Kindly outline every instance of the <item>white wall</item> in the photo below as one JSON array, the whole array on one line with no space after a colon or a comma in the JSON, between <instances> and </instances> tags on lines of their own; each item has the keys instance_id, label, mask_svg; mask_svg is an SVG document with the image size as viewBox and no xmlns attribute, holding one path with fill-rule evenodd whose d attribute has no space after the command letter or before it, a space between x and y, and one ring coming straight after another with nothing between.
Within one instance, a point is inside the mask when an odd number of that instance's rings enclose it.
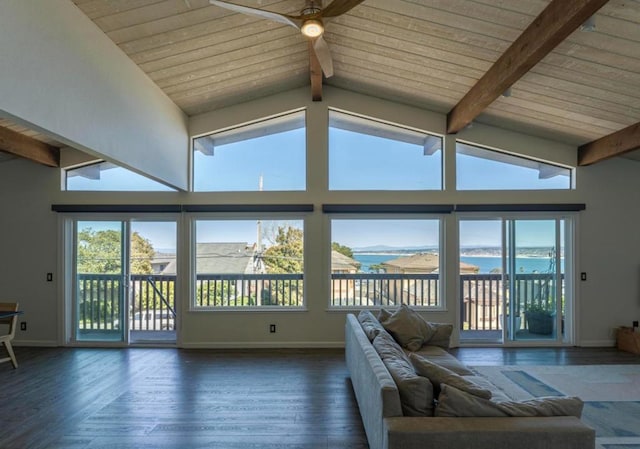
<instances>
[{"instance_id":1,"label":"white wall","mask_svg":"<svg viewBox=\"0 0 640 449\"><path fill-rule=\"evenodd\" d=\"M640 162L621 158L616 158L578 169L579 190L588 207L580 216L579 271L587 272L587 282L580 282L579 301L579 324L582 344L598 346L614 341L613 329L621 325L631 326L633 320L640 320L640 200L637 195L640 190Z\"/></svg>"},{"instance_id":2,"label":"white wall","mask_svg":"<svg viewBox=\"0 0 640 449\"><path fill-rule=\"evenodd\" d=\"M20 302L20 307L25 313L19 320L28 322L27 331L16 330L16 340L35 345L56 345L58 340L58 307L57 288L59 281L57 270L58 239L57 214L51 211L52 198L59 189L59 170L20 159L14 159L0 164L0 261L0 302ZM46 282L46 276L49 272L54 273L53 282Z\"/></svg>"},{"instance_id":3,"label":"white wall","mask_svg":"<svg viewBox=\"0 0 640 449\"><path fill-rule=\"evenodd\" d=\"M54 214L49 211L51 202L87 204L112 203L203 203L207 204L312 203L316 210L307 216L305 241L307 312L189 312L186 300L182 302L182 345L191 347L342 346L345 312L327 310L329 293L329 252L324 243L328 240L328 221L321 211L322 203L516 203L585 202L588 208L580 214L579 257L577 271L588 272L588 281L579 283L577 299L579 305L578 328L581 345L613 345L612 328L640 318L640 241L636 227L640 220L637 193L640 189L640 164L632 160L616 159L577 170L577 190L566 192L530 191L518 192L377 192L372 193L330 192L326 190L327 105L435 132L444 131L445 116L327 87L323 103L311 103L307 89L297 90L195 117L191 120L190 129L195 135L301 107L308 107L308 192L214 193L106 193L60 192L58 171L16 160L0 164L0 204L5 212L0 221L0 247L5 255L0 280L6 297L15 297L23 303L30 328L26 333L18 332L17 342L56 341L55 308L55 289L44 281L46 273L56 261L58 233ZM515 151L521 148L533 156L565 165L575 155L575 148L559 143L505 131L494 127L474 127L479 143ZM445 311L426 314L433 321L454 321L457 315L453 297L455 281L447 283L449 308ZM278 333L270 334L267 328L270 323L278 324ZM188 293L184 282L180 290L184 299ZM15 238L34 233L34 238ZM12 263L14 255L21 263ZM446 262L455 270L455 263ZM63 273L55 273L58 280Z\"/></svg>"},{"instance_id":4,"label":"white wall","mask_svg":"<svg viewBox=\"0 0 640 449\"><path fill-rule=\"evenodd\" d=\"M106 159L180 189L186 189L188 176L188 141L186 116L98 27L69 0L48 0L44 1L4 0L0 5L0 114L33 129L39 130L69 146L88 152L95 156Z\"/></svg>"}]
</instances>

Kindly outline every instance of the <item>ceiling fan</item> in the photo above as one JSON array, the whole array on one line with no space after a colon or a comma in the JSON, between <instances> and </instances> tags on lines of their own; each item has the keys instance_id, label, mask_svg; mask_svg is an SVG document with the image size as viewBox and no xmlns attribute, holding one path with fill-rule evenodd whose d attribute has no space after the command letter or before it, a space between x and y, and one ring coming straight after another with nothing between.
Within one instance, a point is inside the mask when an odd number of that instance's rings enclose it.
<instances>
[{"instance_id":1,"label":"ceiling fan","mask_svg":"<svg viewBox=\"0 0 640 449\"><path fill-rule=\"evenodd\" d=\"M303 36L309 40L310 55L312 63L312 84L314 83L313 70L313 57L317 58L322 71L327 78L333 76L333 64L329 48L323 37L325 20L344 14L365 0L334 0L322 9L322 0L308 0L306 5L298 15L283 14L245 6L238 5L224 1L214 0L209 0L211 4L230 10L271 20L291 26L299 30Z\"/></svg>"}]
</instances>

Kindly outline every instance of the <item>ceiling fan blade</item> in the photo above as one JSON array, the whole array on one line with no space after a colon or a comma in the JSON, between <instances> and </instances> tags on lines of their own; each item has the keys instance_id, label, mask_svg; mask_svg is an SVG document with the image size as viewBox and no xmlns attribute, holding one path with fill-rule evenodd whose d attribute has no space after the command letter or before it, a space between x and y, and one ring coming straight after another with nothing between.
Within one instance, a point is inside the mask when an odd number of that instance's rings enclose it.
<instances>
[{"instance_id":1,"label":"ceiling fan blade","mask_svg":"<svg viewBox=\"0 0 640 449\"><path fill-rule=\"evenodd\" d=\"M321 35L313 41L313 49L319 62L323 72L327 78L331 77L333 74L333 64L332 59L328 45Z\"/></svg>"},{"instance_id":2,"label":"ceiling fan blade","mask_svg":"<svg viewBox=\"0 0 640 449\"><path fill-rule=\"evenodd\" d=\"M213 5L237 12L262 18L274 21L295 27L296 29L300 28L302 21L297 17L249 7L234 4L223 1L215 0L209 0L209 3Z\"/></svg>"},{"instance_id":3,"label":"ceiling fan blade","mask_svg":"<svg viewBox=\"0 0 640 449\"><path fill-rule=\"evenodd\" d=\"M326 18L338 16L347 12L364 1L365 0L333 0L327 7L323 9L321 13L322 17Z\"/></svg>"}]
</instances>

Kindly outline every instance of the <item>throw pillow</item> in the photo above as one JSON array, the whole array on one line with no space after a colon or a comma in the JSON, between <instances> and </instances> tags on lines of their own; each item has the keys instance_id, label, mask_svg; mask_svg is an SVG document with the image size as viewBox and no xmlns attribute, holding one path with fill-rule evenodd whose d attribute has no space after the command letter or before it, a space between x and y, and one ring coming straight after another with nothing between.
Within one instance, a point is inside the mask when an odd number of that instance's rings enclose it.
<instances>
[{"instance_id":1,"label":"throw pillow","mask_svg":"<svg viewBox=\"0 0 640 449\"><path fill-rule=\"evenodd\" d=\"M389 311L383 308L381 308L379 312L377 317L379 321L380 322L384 321L392 315L392 312Z\"/></svg>"},{"instance_id":2,"label":"throw pillow","mask_svg":"<svg viewBox=\"0 0 640 449\"><path fill-rule=\"evenodd\" d=\"M411 363L406 355L395 340L385 331L374 338L373 345L396 384L398 391L404 416L433 416L434 399L433 392L433 387L430 381L426 378L417 375Z\"/></svg>"},{"instance_id":3,"label":"throw pillow","mask_svg":"<svg viewBox=\"0 0 640 449\"><path fill-rule=\"evenodd\" d=\"M548 397L519 402L510 401L500 402L495 402L472 395L446 384L442 384L435 411L435 416L442 417L509 417L564 416L574 416L580 418L583 407L583 401L576 397Z\"/></svg>"},{"instance_id":4,"label":"throw pillow","mask_svg":"<svg viewBox=\"0 0 640 449\"><path fill-rule=\"evenodd\" d=\"M447 384L465 392L489 400L492 396L492 392L486 389L480 387L474 384L463 377L448 369L432 362L416 354L411 353L409 357L415 369L416 373L429 379L436 390L434 394L437 396L442 384Z\"/></svg>"},{"instance_id":5,"label":"throw pillow","mask_svg":"<svg viewBox=\"0 0 640 449\"><path fill-rule=\"evenodd\" d=\"M402 346L413 352L419 350L425 341L428 341L433 336L435 331L419 314L403 304L398 310L381 322L383 326L396 340Z\"/></svg>"},{"instance_id":6,"label":"throw pillow","mask_svg":"<svg viewBox=\"0 0 640 449\"><path fill-rule=\"evenodd\" d=\"M359 314L357 318L369 340L372 341L379 333L384 331L383 327L375 316L371 312L367 310L362 310Z\"/></svg>"},{"instance_id":7,"label":"throw pillow","mask_svg":"<svg viewBox=\"0 0 640 449\"><path fill-rule=\"evenodd\" d=\"M434 334L426 343L433 346L438 346L445 349L449 349L450 345L450 339L453 329L453 324L437 323L429 323L434 330Z\"/></svg>"}]
</instances>

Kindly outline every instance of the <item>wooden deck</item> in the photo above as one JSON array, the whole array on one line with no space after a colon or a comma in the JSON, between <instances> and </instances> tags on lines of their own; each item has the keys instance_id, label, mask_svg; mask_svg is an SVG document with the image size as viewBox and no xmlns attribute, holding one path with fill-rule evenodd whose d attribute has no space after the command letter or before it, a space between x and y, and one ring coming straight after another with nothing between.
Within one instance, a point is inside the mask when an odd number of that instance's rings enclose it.
<instances>
[{"instance_id":1,"label":"wooden deck","mask_svg":"<svg viewBox=\"0 0 640 449\"><path fill-rule=\"evenodd\" d=\"M16 352L20 365L16 371L8 364L0 364L0 447L4 449L38 449L43 448L90 449L249 448L352 449L367 448L366 439L341 350L254 350L240 351L184 350L161 348L98 349L88 348L33 348L17 347ZM610 349L544 349L463 348L452 351L464 362L470 364L575 364L640 363L640 357Z\"/></svg>"}]
</instances>

